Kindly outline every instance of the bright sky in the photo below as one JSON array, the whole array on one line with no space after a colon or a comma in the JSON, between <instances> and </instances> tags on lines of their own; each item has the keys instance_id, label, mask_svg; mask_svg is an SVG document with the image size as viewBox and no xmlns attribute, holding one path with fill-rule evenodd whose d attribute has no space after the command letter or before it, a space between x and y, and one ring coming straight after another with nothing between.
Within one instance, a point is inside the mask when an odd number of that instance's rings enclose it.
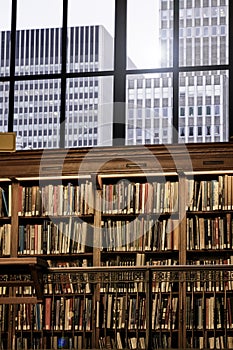
<instances>
[{"instance_id":1,"label":"bright sky","mask_svg":"<svg viewBox=\"0 0 233 350\"><path fill-rule=\"evenodd\" d=\"M159 65L158 44L158 31L159 27L158 18L158 5L159 1L151 0L128 0L127 37L127 54L138 68L151 68ZM58 27L62 26L62 0L17 0L18 8L17 29L35 28ZM95 25L102 24L114 37L114 0L69 0L68 21L68 26L91 25ZM1 0L0 23L0 30L10 30L10 8L11 0Z\"/></svg>"}]
</instances>

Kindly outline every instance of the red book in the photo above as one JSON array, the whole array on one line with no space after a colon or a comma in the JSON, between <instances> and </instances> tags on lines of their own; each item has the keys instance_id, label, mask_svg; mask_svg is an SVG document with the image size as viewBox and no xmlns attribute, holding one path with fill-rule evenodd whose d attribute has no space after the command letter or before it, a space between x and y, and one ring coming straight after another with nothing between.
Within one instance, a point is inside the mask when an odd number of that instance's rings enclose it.
<instances>
[{"instance_id":1,"label":"red book","mask_svg":"<svg viewBox=\"0 0 233 350\"><path fill-rule=\"evenodd\" d=\"M47 330L51 330L51 309L52 299L48 297L46 298L45 299L45 329Z\"/></svg>"}]
</instances>

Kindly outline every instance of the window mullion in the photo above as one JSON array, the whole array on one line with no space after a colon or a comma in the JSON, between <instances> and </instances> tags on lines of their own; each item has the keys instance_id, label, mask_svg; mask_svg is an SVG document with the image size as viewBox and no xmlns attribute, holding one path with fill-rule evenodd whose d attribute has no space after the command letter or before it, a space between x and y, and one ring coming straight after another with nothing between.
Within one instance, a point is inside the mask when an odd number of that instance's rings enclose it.
<instances>
[{"instance_id":1,"label":"window mullion","mask_svg":"<svg viewBox=\"0 0 233 350\"><path fill-rule=\"evenodd\" d=\"M66 107L66 68L67 54L66 50L67 44L67 26L68 4L68 0L63 0L63 16L62 37L62 57L61 78L61 96L60 117L60 148L64 148L65 146L65 129Z\"/></svg>"},{"instance_id":2,"label":"window mullion","mask_svg":"<svg viewBox=\"0 0 233 350\"><path fill-rule=\"evenodd\" d=\"M233 94L233 26L229 24L232 23L233 19L233 1L229 1L229 19L228 23L229 37L229 139L232 143L233 141L233 102L231 97Z\"/></svg>"},{"instance_id":3,"label":"window mullion","mask_svg":"<svg viewBox=\"0 0 233 350\"><path fill-rule=\"evenodd\" d=\"M174 10L173 33L173 135L172 142L177 144L178 140L178 136L179 116L179 112L178 114L179 108L179 0L174 0L174 7L173 12Z\"/></svg>"},{"instance_id":4,"label":"window mullion","mask_svg":"<svg viewBox=\"0 0 233 350\"><path fill-rule=\"evenodd\" d=\"M15 77L15 50L16 30L17 9L17 0L12 0L11 19L11 36L10 57L10 76L9 97L8 118L8 132L13 132L13 128L14 110L14 97Z\"/></svg>"},{"instance_id":5,"label":"window mullion","mask_svg":"<svg viewBox=\"0 0 233 350\"><path fill-rule=\"evenodd\" d=\"M125 114L126 84L126 28L127 18L127 0L115 0L115 35L114 58L114 78L113 117L113 145L125 145L125 125L126 121Z\"/></svg>"}]
</instances>

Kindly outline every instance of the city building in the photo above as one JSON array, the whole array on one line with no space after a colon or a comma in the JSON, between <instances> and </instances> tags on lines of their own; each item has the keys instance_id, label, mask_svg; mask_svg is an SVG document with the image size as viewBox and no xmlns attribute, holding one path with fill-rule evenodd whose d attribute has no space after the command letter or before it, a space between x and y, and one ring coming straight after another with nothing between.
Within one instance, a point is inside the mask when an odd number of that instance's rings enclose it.
<instances>
[{"instance_id":1,"label":"city building","mask_svg":"<svg viewBox=\"0 0 233 350\"><path fill-rule=\"evenodd\" d=\"M227 70L202 69L201 66L207 67L227 64L229 47L228 42L228 0L184 0L179 2L179 66L185 69L179 75L179 121L178 138L179 142L220 142L228 140L228 102L229 78ZM127 137L127 144L172 143L173 93L173 73L156 73L152 79L151 75L132 76L128 77L128 99L129 107ZM173 58L173 2L168 0L162 0L158 3L160 7L159 20L161 68L174 67ZM199 71L195 68L199 66Z\"/></svg>"},{"instance_id":2,"label":"city building","mask_svg":"<svg viewBox=\"0 0 233 350\"><path fill-rule=\"evenodd\" d=\"M72 78L67 79L66 92L65 147L100 146L106 143L110 146L111 134L111 115L107 114L108 106L112 99L112 79L108 77L94 77ZM14 106L14 130L17 134L17 148L59 148L60 107L61 79L44 79L17 81L15 85ZM15 75L25 75L54 74L61 72L61 61L62 57L61 42L62 28L49 28L45 29L38 29L16 30L16 46ZM112 52L113 39L103 26L68 27L67 72L74 72L97 71L112 68L112 56L106 53ZM9 83L0 83L0 128L7 131ZM1 40L1 75L9 75L10 32L0 32ZM108 121L104 120L107 115Z\"/></svg>"},{"instance_id":3,"label":"city building","mask_svg":"<svg viewBox=\"0 0 233 350\"><path fill-rule=\"evenodd\" d=\"M228 101L229 79L227 70L214 69L219 65L228 64L228 0L184 0L179 2L179 66L184 69L178 73L179 85L178 142L220 142L228 140ZM91 71L95 72L113 69L113 38L102 25L95 26L69 27L67 34L67 60L66 73L72 73L66 80L65 144L65 148L112 145L113 96L113 76L91 76ZM160 68L165 71L151 74L128 74L126 81L126 145L173 143L173 100L174 96L173 85L174 75L173 42L173 1L161 0L159 4L159 34ZM40 78L33 80L26 79L15 82L14 108L14 130L17 134L17 148L59 148L60 121L61 79L51 78ZM16 30L16 41L15 75L26 75L55 74L61 72L62 58L62 28ZM9 82L0 82L0 127L2 131L7 131L9 96ZM1 59L0 76L9 75L10 39L10 31L4 31L0 33L1 43ZM89 72L89 77L71 77L76 72ZM135 67L131 61L131 67ZM171 67L173 71L168 71Z\"/></svg>"}]
</instances>

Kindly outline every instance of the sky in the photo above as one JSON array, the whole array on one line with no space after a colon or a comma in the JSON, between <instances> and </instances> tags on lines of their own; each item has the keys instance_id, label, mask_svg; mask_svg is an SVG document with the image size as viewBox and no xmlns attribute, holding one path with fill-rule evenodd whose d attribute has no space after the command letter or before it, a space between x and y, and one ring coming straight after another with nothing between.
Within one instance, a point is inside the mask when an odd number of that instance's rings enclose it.
<instances>
[{"instance_id":1,"label":"sky","mask_svg":"<svg viewBox=\"0 0 233 350\"><path fill-rule=\"evenodd\" d=\"M159 1L153 0L128 0L127 16L127 54L138 68L151 68L159 65L159 54L155 51L158 47L158 30L159 26L158 17L158 5ZM18 6L17 29L56 27L61 27L62 23L62 0L17 0ZM68 26L91 25L97 25L102 24L114 37L114 0L69 0L68 19ZM11 0L0 0L1 4L0 19L0 30L10 30L10 8Z\"/></svg>"}]
</instances>

